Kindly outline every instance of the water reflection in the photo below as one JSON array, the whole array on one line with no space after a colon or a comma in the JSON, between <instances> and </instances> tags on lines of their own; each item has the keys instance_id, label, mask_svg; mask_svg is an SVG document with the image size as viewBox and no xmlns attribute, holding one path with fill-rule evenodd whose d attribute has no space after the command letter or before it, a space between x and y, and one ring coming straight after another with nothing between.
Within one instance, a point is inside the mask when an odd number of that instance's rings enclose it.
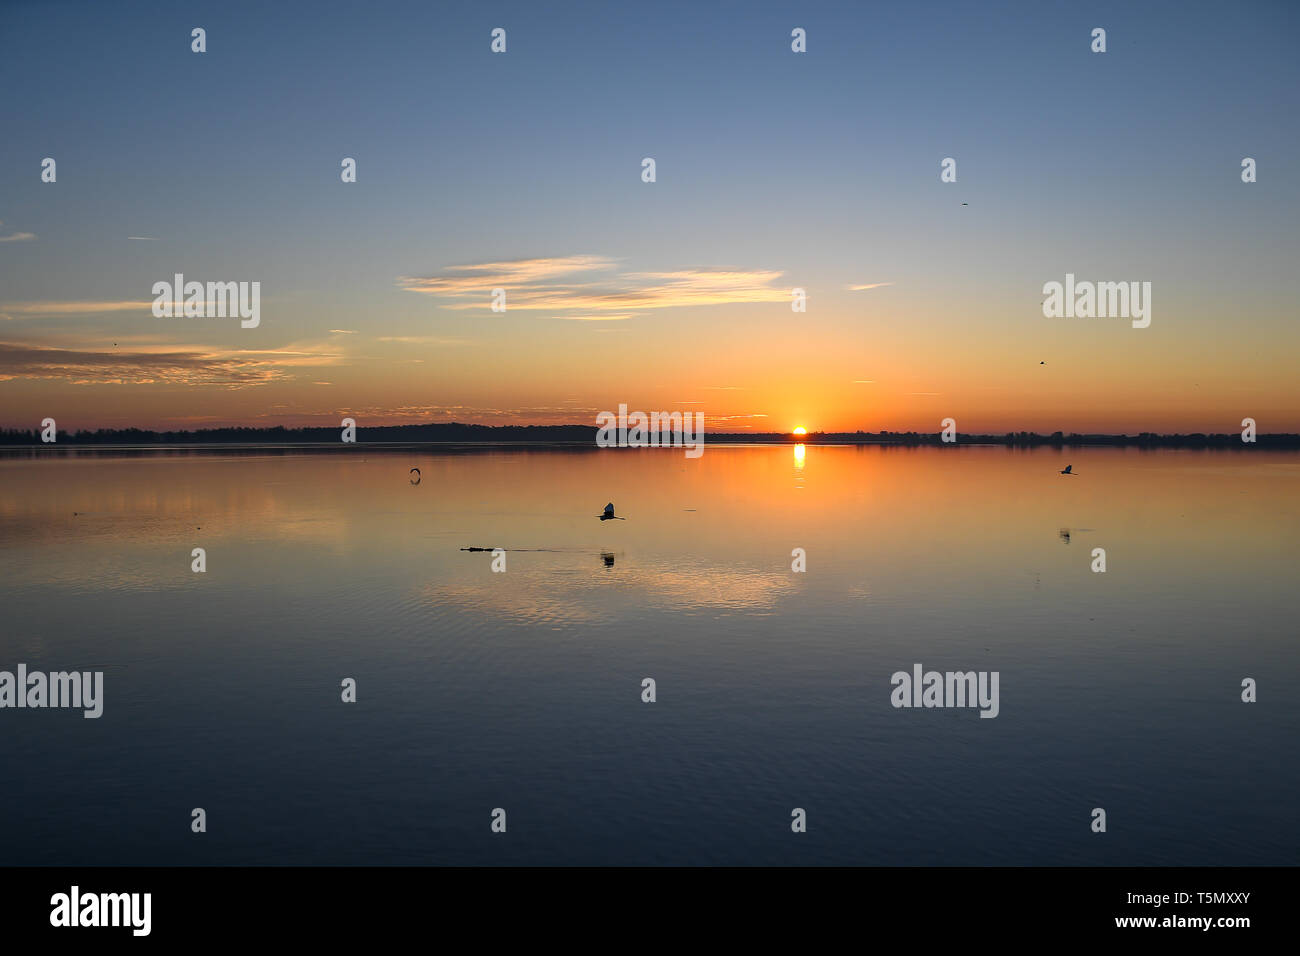
<instances>
[{"instance_id":1,"label":"water reflection","mask_svg":"<svg viewBox=\"0 0 1300 956\"><path fill-rule=\"evenodd\" d=\"M1083 479L1059 481L1055 451L818 446L815 470L804 445L709 448L698 461L671 450L421 452L435 495L399 487L410 453L193 455L0 459L0 665L106 669L106 716L94 726L27 711L0 738L7 862L57 864L484 863L483 826L465 823L463 808L505 801L539 824L534 838L495 845L493 860L506 863L1287 864L1300 850L1296 824L1282 813L1300 787L1300 763L1280 759L1300 731L1294 710L1236 703L1241 676L1265 673L1281 687L1300 685L1294 630L1294 572L1300 561L1300 455L1271 453L1080 449L1071 454ZM889 675L918 661L940 669L997 669L1004 679L1000 717L891 708ZM1103 780L1143 823L1105 846L1061 825L1061 798ZM247 824L202 848L157 821L213 787ZM832 809L837 827L811 828L796 857L774 819L774 793ZM614 823L594 836L571 808L594 800ZM346 786L315 788L309 805L291 799L305 781L336 779L340 764L352 768ZM83 811L86 790L111 795L112 829ZM591 522L593 504L612 496L628 519ZM1092 574L1087 555L1096 543L1123 569ZM356 676L365 704L338 704L341 677ZM641 705L638 680L658 677L662 704ZM1203 807L1225 807L1233 826L1204 828ZM793 547L806 549L808 574L791 571ZM725 813L682 813L724 796ZM191 572L192 548L207 549L207 572ZM506 549L507 573L494 573L491 545ZM447 825L414 827L431 812Z\"/></svg>"}]
</instances>

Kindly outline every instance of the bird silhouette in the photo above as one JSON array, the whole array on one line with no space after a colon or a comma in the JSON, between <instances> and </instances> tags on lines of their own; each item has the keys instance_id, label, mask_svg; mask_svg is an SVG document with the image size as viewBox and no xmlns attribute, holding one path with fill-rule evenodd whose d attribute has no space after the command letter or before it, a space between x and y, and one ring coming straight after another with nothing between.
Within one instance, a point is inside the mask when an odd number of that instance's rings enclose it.
<instances>
[{"instance_id":1,"label":"bird silhouette","mask_svg":"<svg viewBox=\"0 0 1300 956\"><path fill-rule=\"evenodd\" d=\"M603 513L597 517L603 521L612 520L616 519L614 503L608 503L605 507ZM617 516L617 520L627 520L625 519Z\"/></svg>"},{"instance_id":2,"label":"bird silhouette","mask_svg":"<svg viewBox=\"0 0 1300 956\"><path fill-rule=\"evenodd\" d=\"M1072 472L1072 465L1067 465L1064 469L1059 472L1059 474L1064 475L1068 475L1073 476L1075 473Z\"/></svg>"}]
</instances>

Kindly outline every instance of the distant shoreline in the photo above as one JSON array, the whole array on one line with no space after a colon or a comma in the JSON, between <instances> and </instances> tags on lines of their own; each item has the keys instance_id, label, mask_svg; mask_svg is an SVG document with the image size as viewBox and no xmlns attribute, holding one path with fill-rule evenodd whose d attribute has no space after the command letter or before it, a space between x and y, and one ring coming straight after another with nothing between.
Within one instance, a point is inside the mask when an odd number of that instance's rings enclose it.
<instances>
[{"instance_id":1,"label":"distant shoreline","mask_svg":"<svg viewBox=\"0 0 1300 956\"><path fill-rule=\"evenodd\" d=\"M1019 432L1000 434L958 434L955 443L943 442L938 432L859 432L815 433L797 437L781 433L705 433L704 445L855 445L918 446L984 445L1016 447L1105 447L1257 449L1300 449L1300 434L1258 434L1256 443L1244 443L1239 433L1142 434L1130 435ZM227 428L164 432L136 429L59 432L57 443L43 443L38 430L0 430L0 449L40 448L44 449L114 447L122 449L208 448L281 448L328 449L352 447L341 441L341 430L335 427L277 428ZM460 447L510 447L597 448L595 426L495 426L448 423L419 425L356 427L356 445L370 448L423 446Z\"/></svg>"}]
</instances>

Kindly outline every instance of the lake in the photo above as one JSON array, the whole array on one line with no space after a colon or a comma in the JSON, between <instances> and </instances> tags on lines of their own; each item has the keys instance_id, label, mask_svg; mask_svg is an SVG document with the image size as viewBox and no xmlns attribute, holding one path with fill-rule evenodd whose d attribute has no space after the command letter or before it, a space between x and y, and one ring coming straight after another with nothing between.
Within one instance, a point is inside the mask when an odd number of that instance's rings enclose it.
<instances>
[{"instance_id":1,"label":"lake","mask_svg":"<svg viewBox=\"0 0 1300 956\"><path fill-rule=\"evenodd\" d=\"M1283 452L973 447L711 446L696 460L678 450L373 448L363 445L327 450L9 453L0 458L0 669L103 671L102 717L70 709L0 708L2 864L605 864L1170 865L1293 864L1300 852L1296 613L1300 538L1300 454ZM891 674L934 669L999 673L998 716L984 720L975 707L893 707ZM206 810L207 833L191 832L192 809ZM1257 703L1242 702L1244 679L1257 680ZM793 809L806 811L807 832L791 832ZM1092 832L1093 808L1106 810L1106 833ZM506 811L506 833L491 831L493 809ZM193 548L205 551L206 572L192 571ZM597 520L607 501L627 520ZM346 678L356 681L356 702L341 700Z\"/></svg>"}]
</instances>

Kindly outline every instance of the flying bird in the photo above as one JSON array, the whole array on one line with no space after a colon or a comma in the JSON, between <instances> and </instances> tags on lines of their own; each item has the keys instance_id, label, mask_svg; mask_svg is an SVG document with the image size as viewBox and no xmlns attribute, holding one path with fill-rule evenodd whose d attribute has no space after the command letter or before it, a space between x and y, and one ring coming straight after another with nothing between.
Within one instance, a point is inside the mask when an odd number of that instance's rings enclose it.
<instances>
[{"instance_id":1,"label":"flying bird","mask_svg":"<svg viewBox=\"0 0 1300 956\"><path fill-rule=\"evenodd\" d=\"M612 503L608 503L605 507L602 514L597 517L603 521L612 520L616 518L615 511L615 507ZM617 520L627 520L618 516Z\"/></svg>"},{"instance_id":2,"label":"flying bird","mask_svg":"<svg viewBox=\"0 0 1300 956\"><path fill-rule=\"evenodd\" d=\"M1064 469L1059 472L1059 474L1064 475L1069 475L1073 476L1075 473L1072 472L1072 465L1067 465Z\"/></svg>"}]
</instances>

